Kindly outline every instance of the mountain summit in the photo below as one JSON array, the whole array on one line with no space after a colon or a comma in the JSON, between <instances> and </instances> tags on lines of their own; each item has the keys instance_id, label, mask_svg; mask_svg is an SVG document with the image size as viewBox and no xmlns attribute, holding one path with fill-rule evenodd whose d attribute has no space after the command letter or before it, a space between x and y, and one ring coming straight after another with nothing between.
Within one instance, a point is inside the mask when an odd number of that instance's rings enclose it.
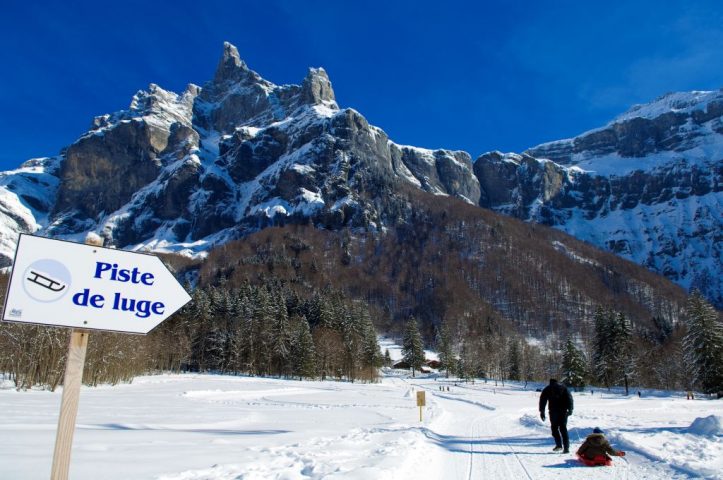
<instances>
[{"instance_id":1,"label":"mountain summit","mask_svg":"<svg viewBox=\"0 0 723 480\"><path fill-rule=\"evenodd\" d=\"M270 225L288 222L312 222L334 227L348 226L379 230L393 215L377 197L384 184L402 182L436 194L457 196L472 204L479 198L479 183L472 173L471 157L466 153L395 145L382 130L370 125L358 111L338 108L330 80L324 69L310 69L300 85L274 85L246 66L235 47L227 42L213 79L202 87L191 85L180 96L153 84L135 94L128 109L95 118L90 130L56 157L33 160L2 176L0 206L4 227L0 233L0 255L8 266L18 232L28 232L79 240L89 231L97 232L108 246L199 254L218 244Z\"/></svg>"}]
</instances>

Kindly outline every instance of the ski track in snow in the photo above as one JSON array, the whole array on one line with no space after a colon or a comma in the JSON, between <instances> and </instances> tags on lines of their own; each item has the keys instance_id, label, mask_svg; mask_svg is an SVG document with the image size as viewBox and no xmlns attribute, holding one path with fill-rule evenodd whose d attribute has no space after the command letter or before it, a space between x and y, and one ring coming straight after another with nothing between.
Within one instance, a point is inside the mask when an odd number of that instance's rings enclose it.
<instances>
[{"instance_id":1,"label":"ski track in snow","mask_svg":"<svg viewBox=\"0 0 723 480\"><path fill-rule=\"evenodd\" d=\"M693 420L713 414L723 417L723 402L707 400L686 401L679 395L654 392L639 398L604 392L574 394L577 407L569 422L572 455L553 453L548 423L543 424L537 416L538 384L496 386L493 382L466 384L432 376L412 378L402 371L389 371L380 384L361 384L210 375L163 375L138 378L130 385L83 388L71 464L71 479L237 480L366 479L538 480L559 479L677 480L698 478L721 479L723 444L720 434L695 435L687 430ZM0 380L0 479L48 478L60 398L60 392L16 392ZM615 457L613 467L586 467L577 462L573 453L594 426L603 427L614 446L628 451L627 457ZM419 389L427 391L427 404L421 424L415 400Z\"/></svg>"}]
</instances>

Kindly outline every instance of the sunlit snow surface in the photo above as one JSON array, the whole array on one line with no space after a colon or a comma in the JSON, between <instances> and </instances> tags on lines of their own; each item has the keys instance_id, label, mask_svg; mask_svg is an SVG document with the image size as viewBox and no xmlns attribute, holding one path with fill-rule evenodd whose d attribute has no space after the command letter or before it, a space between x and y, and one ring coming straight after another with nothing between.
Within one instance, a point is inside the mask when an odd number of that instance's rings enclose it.
<instances>
[{"instance_id":1,"label":"sunlit snow surface","mask_svg":"<svg viewBox=\"0 0 723 480\"><path fill-rule=\"evenodd\" d=\"M723 401L705 400L686 401L685 395L644 393L642 398L598 391L575 394L576 409L569 423L573 450L595 425L605 430L614 445L629 452L625 458L614 458L614 467L582 467L572 456L553 453L548 427L537 418L538 385L465 384L441 378L411 378L402 371L390 371L380 384L285 380L213 375L163 375L138 378L130 385L82 389L70 474L73 479L255 480L282 479L662 479L721 478L723 451L721 432L709 427L720 423ZM0 479L48 479L61 392L15 392L6 381L0 395ZM415 390L427 391L427 405L420 423ZM695 420L713 415L718 419L704 421L706 428L690 428Z\"/></svg>"}]
</instances>

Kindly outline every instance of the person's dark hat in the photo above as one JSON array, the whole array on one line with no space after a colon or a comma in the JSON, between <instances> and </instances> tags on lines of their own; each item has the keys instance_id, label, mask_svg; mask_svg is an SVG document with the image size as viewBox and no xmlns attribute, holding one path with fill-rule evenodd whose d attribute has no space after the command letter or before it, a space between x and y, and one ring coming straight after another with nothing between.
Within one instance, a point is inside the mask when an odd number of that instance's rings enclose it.
<instances>
[{"instance_id":1,"label":"person's dark hat","mask_svg":"<svg viewBox=\"0 0 723 480\"><path fill-rule=\"evenodd\" d=\"M551 378L550 380L550 384L557 383L558 383L558 380L554 378Z\"/></svg>"},{"instance_id":2,"label":"person's dark hat","mask_svg":"<svg viewBox=\"0 0 723 480\"><path fill-rule=\"evenodd\" d=\"M604 433L599 427L595 427L593 430L593 433L598 434L604 434Z\"/></svg>"}]
</instances>

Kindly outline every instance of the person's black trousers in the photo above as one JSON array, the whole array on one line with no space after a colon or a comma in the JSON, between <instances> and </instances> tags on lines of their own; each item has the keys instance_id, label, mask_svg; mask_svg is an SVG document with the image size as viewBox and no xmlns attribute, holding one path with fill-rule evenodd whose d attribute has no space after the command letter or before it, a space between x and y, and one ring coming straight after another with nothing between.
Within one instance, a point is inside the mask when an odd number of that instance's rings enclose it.
<instances>
[{"instance_id":1,"label":"person's black trousers","mask_svg":"<svg viewBox=\"0 0 723 480\"><path fill-rule=\"evenodd\" d=\"M567 416L566 412L550 412L551 431L557 447L562 447L566 450L569 450L569 440L567 426Z\"/></svg>"}]
</instances>

